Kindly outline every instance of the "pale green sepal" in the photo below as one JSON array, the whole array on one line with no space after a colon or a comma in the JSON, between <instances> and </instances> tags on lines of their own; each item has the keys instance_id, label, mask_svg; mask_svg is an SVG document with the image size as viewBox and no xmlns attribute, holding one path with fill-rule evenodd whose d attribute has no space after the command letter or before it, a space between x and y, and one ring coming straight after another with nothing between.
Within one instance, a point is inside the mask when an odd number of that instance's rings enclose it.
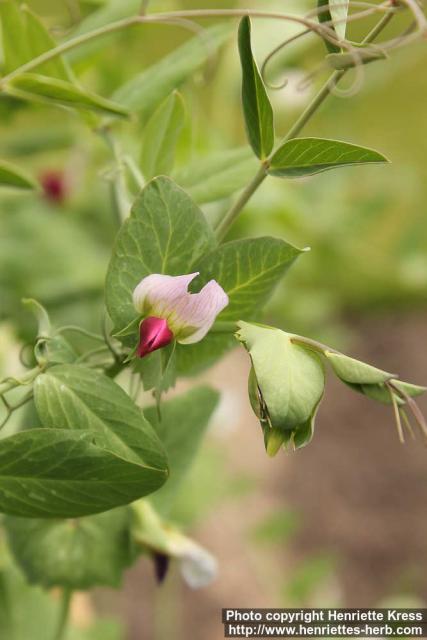
<instances>
[{"instance_id":1,"label":"pale green sepal","mask_svg":"<svg viewBox=\"0 0 427 640\"><path fill-rule=\"evenodd\" d=\"M324 354L330 363L336 375L345 382L356 384L363 384L367 385L384 383L396 377L396 375L379 369L361 361L352 358L343 354L325 350Z\"/></svg>"}]
</instances>

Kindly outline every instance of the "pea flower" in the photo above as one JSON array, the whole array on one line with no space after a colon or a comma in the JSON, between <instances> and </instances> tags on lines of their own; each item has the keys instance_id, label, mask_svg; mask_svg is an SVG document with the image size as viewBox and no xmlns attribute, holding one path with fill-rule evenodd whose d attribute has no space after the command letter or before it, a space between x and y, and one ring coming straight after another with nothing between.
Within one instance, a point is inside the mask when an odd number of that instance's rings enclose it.
<instances>
[{"instance_id":1,"label":"pea flower","mask_svg":"<svg viewBox=\"0 0 427 640\"><path fill-rule=\"evenodd\" d=\"M195 272L191 274L176 276L157 274L152 274L142 279L133 292L133 300L135 308L144 318L140 325L140 338L136 354L141 358L156 350L166 346L174 340L182 344L193 344L203 339L213 324L217 316L228 304L228 297L220 285L214 280L209 281L198 293L190 293L187 288L199 273Z\"/></svg>"},{"instance_id":2,"label":"pea flower","mask_svg":"<svg viewBox=\"0 0 427 640\"><path fill-rule=\"evenodd\" d=\"M158 581L162 582L166 576L171 559L179 561L181 575L190 588L196 589L204 587L211 583L217 575L217 561L213 555L190 538L186 536L178 529L162 518L148 501L144 499L140 499L132 504L132 534L137 546L151 554L155 564L156 574Z\"/></svg>"}]
</instances>

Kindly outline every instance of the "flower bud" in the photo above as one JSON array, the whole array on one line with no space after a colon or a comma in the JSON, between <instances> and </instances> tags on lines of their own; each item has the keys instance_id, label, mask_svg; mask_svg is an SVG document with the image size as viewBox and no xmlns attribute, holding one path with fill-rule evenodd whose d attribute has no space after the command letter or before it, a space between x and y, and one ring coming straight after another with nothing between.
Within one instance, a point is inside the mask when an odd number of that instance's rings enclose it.
<instances>
[{"instance_id":1,"label":"flower bud","mask_svg":"<svg viewBox=\"0 0 427 640\"><path fill-rule=\"evenodd\" d=\"M209 552L194 541L183 534L175 527L169 523L164 521L148 500L140 499L132 504L132 511L133 515L132 530L133 538L137 544L152 554L155 563L156 577L160 583L165 577L171 559L175 559L179 561L182 576L187 584L194 589L206 586L217 576L217 561Z\"/></svg>"},{"instance_id":2,"label":"flower bud","mask_svg":"<svg viewBox=\"0 0 427 640\"><path fill-rule=\"evenodd\" d=\"M325 381L323 365L319 357L310 350L292 342L292 335L274 328L243 322L238 322L239 330L236 337L243 343L251 358L252 367L249 379L249 397L255 413L260 420L263 429L266 450L269 455L274 456L282 445L290 444L295 448L303 446L311 440L315 415L323 394Z\"/></svg>"},{"instance_id":3,"label":"flower bud","mask_svg":"<svg viewBox=\"0 0 427 640\"><path fill-rule=\"evenodd\" d=\"M44 194L47 200L59 205L63 203L67 195L67 187L65 177L62 171L52 170L43 172L39 179L42 186Z\"/></svg>"}]
</instances>

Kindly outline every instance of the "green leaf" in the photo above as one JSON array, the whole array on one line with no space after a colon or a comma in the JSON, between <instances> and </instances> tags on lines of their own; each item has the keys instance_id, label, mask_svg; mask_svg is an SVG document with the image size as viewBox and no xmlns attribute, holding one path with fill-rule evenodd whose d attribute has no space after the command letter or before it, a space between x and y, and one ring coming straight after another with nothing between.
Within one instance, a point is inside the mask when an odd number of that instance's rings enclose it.
<instances>
[{"instance_id":1,"label":"green leaf","mask_svg":"<svg viewBox=\"0 0 427 640\"><path fill-rule=\"evenodd\" d=\"M242 98L247 136L254 152L260 159L266 158L272 150L274 141L273 111L263 82L252 52L251 43L251 21L247 15L240 22L238 38L239 50L242 69Z\"/></svg>"},{"instance_id":2,"label":"green leaf","mask_svg":"<svg viewBox=\"0 0 427 640\"><path fill-rule=\"evenodd\" d=\"M227 197L246 186L258 169L258 163L249 147L232 149L211 154L205 158L201 158L176 172L174 178L189 194L199 204L213 202Z\"/></svg>"},{"instance_id":3,"label":"green leaf","mask_svg":"<svg viewBox=\"0 0 427 640\"><path fill-rule=\"evenodd\" d=\"M170 173L174 163L175 149L178 139L184 125L185 119L185 108L183 99L178 92L174 91L166 100L155 112L148 122L144 132L141 159L141 167L145 178L149 179L162 174L166 175Z\"/></svg>"},{"instance_id":4,"label":"green leaf","mask_svg":"<svg viewBox=\"0 0 427 640\"><path fill-rule=\"evenodd\" d=\"M177 344L176 350L177 362L177 374L185 376L193 376L200 373L215 363L231 349L237 345L232 335L209 333L201 342L193 344L185 345Z\"/></svg>"},{"instance_id":5,"label":"green leaf","mask_svg":"<svg viewBox=\"0 0 427 640\"><path fill-rule=\"evenodd\" d=\"M319 13L319 19L320 23L329 22L333 23L327 26L334 31L339 40L344 40L346 35L347 18L349 6L348 0L318 0L318 8L328 7L328 10L324 10ZM334 44L325 38L325 44L328 50L333 53L337 53L341 51L340 47Z\"/></svg>"},{"instance_id":6,"label":"green leaf","mask_svg":"<svg viewBox=\"0 0 427 640\"><path fill-rule=\"evenodd\" d=\"M9 81L6 87L7 93L24 99L40 101L57 104L77 109L89 110L102 113L116 116L127 117L130 113L122 106L86 90L81 89L71 83L66 81L32 73L25 73L16 77Z\"/></svg>"},{"instance_id":7,"label":"green leaf","mask_svg":"<svg viewBox=\"0 0 427 640\"><path fill-rule=\"evenodd\" d=\"M307 176L335 168L353 165L373 163L383 163L388 161L383 155L373 150L341 141L316 138L297 138L284 143L273 155L268 173L274 176L294 178Z\"/></svg>"},{"instance_id":8,"label":"green leaf","mask_svg":"<svg viewBox=\"0 0 427 640\"><path fill-rule=\"evenodd\" d=\"M139 375L142 381L144 391L148 391L155 388L160 388L162 380L162 355L161 350L157 350L142 358L136 358L131 361L132 370L135 374Z\"/></svg>"},{"instance_id":9,"label":"green leaf","mask_svg":"<svg viewBox=\"0 0 427 640\"><path fill-rule=\"evenodd\" d=\"M202 37L198 35L176 48L161 60L130 80L116 91L113 95L113 99L132 111L138 112L144 119L148 117L160 103L175 89L181 85L199 69L204 65L207 60L227 39L230 33L230 25L222 24L205 29Z\"/></svg>"},{"instance_id":10,"label":"green leaf","mask_svg":"<svg viewBox=\"0 0 427 640\"><path fill-rule=\"evenodd\" d=\"M354 384L378 384L386 382L396 377L395 374L389 373L381 370L368 364L339 353L329 351L325 351L324 355L330 363L337 376L343 381Z\"/></svg>"},{"instance_id":11,"label":"green leaf","mask_svg":"<svg viewBox=\"0 0 427 640\"><path fill-rule=\"evenodd\" d=\"M155 433L138 408L118 385L104 375L82 366L74 365L57 365L50 368L36 379L34 390L36 409L45 428L27 430L0 441L0 510L8 514L27 517L77 517L105 511L130 502L159 488L165 481L168 473L164 451Z\"/></svg>"},{"instance_id":12,"label":"green leaf","mask_svg":"<svg viewBox=\"0 0 427 640\"><path fill-rule=\"evenodd\" d=\"M364 384L360 385L351 385L354 389L375 400L388 405L392 404L392 400L390 392L390 389L383 384ZM393 385L411 397L416 397L424 394L427 390L427 388L422 386L416 385L393 379ZM404 405L405 401L399 394L394 391L393 394L396 400L397 404Z\"/></svg>"},{"instance_id":13,"label":"green leaf","mask_svg":"<svg viewBox=\"0 0 427 640\"><path fill-rule=\"evenodd\" d=\"M18 564L24 572L30 583L39 584L47 588L59 586L76 590L88 589L96 585L119 586L124 569L130 565L134 556L134 552L130 535L130 512L128 508L119 508L97 515L75 520L53 521L42 519L32 519L8 517L4 521L10 547Z\"/></svg>"},{"instance_id":14,"label":"green leaf","mask_svg":"<svg viewBox=\"0 0 427 640\"><path fill-rule=\"evenodd\" d=\"M32 55L30 49L29 43L26 36L24 17L17 3L13 1L4 1L0 3L0 14L2 30L2 42L5 71L8 73L31 59Z\"/></svg>"},{"instance_id":15,"label":"green leaf","mask_svg":"<svg viewBox=\"0 0 427 640\"><path fill-rule=\"evenodd\" d=\"M259 407L254 407L256 415L260 418L265 436L267 452L274 456L282 442L290 442L296 447L305 445L311 438L315 413L324 393L325 377L322 362L316 354L292 342L292 335L277 329L243 322L239 322L237 337L244 345L250 355L253 368L251 383L257 386ZM249 395L254 401L254 393Z\"/></svg>"},{"instance_id":16,"label":"green leaf","mask_svg":"<svg viewBox=\"0 0 427 640\"><path fill-rule=\"evenodd\" d=\"M144 412L145 416L153 426L164 446L168 456L170 471L169 480L163 488L149 499L162 513L168 512L172 506L175 495L196 454L213 412L218 404L219 393L207 387L200 387L191 390L162 404L162 414L160 421L155 407L147 408Z\"/></svg>"},{"instance_id":17,"label":"green leaf","mask_svg":"<svg viewBox=\"0 0 427 640\"><path fill-rule=\"evenodd\" d=\"M38 16L24 5L19 6L16 2L2 0L0 4L0 15L2 26L3 51L5 60L5 69L7 73L22 65L26 62L55 47L56 43ZM62 56L58 56L37 68L38 72L44 75L57 77L67 81L73 77Z\"/></svg>"},{"instance_id":18,"label":"green leaf","mask_svg":"<svg viewBox=\"0 0 427 640\"><path fill-rule=\"evenodd\" d=\"M16 166L4 161L0 161L0 186L9 187L22 190L34 190L38 188L36 181Z\"/></svg>"},{"instance_id":19,"label":"green leaf","mask_svg":"<svg viewBox=\"0 0 427 640\"><path fill-rule=\"evenodd\" d=\"M223 244L209 254L196 265L201 274L194 283L198 288L214 278L222 287L229 297L229 304L218 317L218 320L229 321L238 320L242 318L250 319L259 313L271 295L275 287L286 272L302 251L282 240L271 237L262 237L258 238L237 240Z\"/></svg>"},{"instance_id":20,"label":"green leaf","mask_svg":"<svg viewBox=\"0 0 427 640\"><path fill-rule=\"evenodd\" d=\"M57 46L57 44L48 31L38 16L23 4L21 10L26 23L26 35L32 59L43 53ZM37 73L48 76L52 76L66 81L73 80L73 75L68 65L62 56L57 56L37 68Z\"/></svg>"},{"instance_id":21,"label":"green leaf","mask_svg":"<svg viewBox=\"0 0 427 640\"><path fill-rule=\"evenodd\" d=\"M336 33L341 40L345 39L346 33L346 29L347 25L346 20L348 15L349 5L349 0L329 0L330 12L332 20L334 24L334 28Z\"/></svg>"},{"instance_id":22,"label":"green leaf","mask_svg":"<svg viewBox=\"0 0 427 640\"><path fill-rule=\"evenodd\" d=\"M135 201L130 216L123 225L117 237L107 275L106 286L106 303L109 314L117 330L123 329L133 321L136 315L132 300L133 290L142 278L152 273L175 275L190 273L193 266L198 259L215 246L215 238L202 213L186 193L179 188L173 181L165 177L159 177L147 184Z\"/></svg>"}]
</instances>

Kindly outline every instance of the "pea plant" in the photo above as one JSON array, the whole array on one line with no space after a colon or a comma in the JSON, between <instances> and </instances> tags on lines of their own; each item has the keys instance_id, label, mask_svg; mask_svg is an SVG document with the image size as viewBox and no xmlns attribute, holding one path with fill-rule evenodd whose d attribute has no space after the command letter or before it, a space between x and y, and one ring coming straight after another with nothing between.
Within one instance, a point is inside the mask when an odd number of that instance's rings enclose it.
<instances>
[{"instance_id":1,"label":"pea plant","mask_svg":"<svg viewBox=\"0 0 427 640\"><path fill-rule=\"evenodd\" d=\"M178 559L186 582L195 587L206 583L216 570L213 557L167 520L181 483L218 402L218 392L206 386L195 386L183 394L168 394L180 377L195 377L235 346L248 354L248 398L260 423L260 445L270 457L308 445L313 436L316 413L324 393L326 372L336 376L349 388L391 407L400 439L417 428L425 439L427 426L415 400L426 388L402 381L397 375L357 360L315 340L262 324L262 311L279 282L296 260L310 260L310 254L280 238L266 237L227 239L230 229L260 185L267 180L301 180L318 173L352 165L388 163L380 152L340 140L302 136L304 128L328 97L343 90L339 85L347 73L357 86L367 64L389 58L394 51L427 35L427 22L418 0L387 0L381 3L320 0L308 15L276 13L260 9L202 9L149 14L150 3L123 3L124 16L101 25L88 19L57 43L41 18L14 0L0 1L3 53L3 73L0 90L4 99L39 109L57 107L83 121L87 137L105 145L112 166L90 179L108 179L118 229L105 279L105 314L99 317L100 335L78 325L58 325L51 320L49 305L28 289L21 313L33 313L39 324L28 365L20 376L6 376L0 383L4 427L18 409L32 420L0 439L0 505L8 550L31 583L62 589L63 600L48 636L60 640L66 632L67 613L72 592L102 584L117 585L124 570L142 553L152 556L160 579L164 576L169 558ZM242 111L249 147L204 160L196 167L175 167L176 149L189 111L177 89L229 40L238 21L236 56L240 57ZM107 98L85 88L72 54L112 33L155 24L173 25L195 32L168 56L128 80ZM278 132L268 92L267 65L278 52L298 38L319 38L324 54L314 75L332 73L286 134ZM49 174L41 182L21 167L1 159L0 182L4 188L31 192L43 189L49 197L60 201L64 191L61 175ZM274 49L262 67L254 57L250 32L257 19L296 24L301 29ZM362 40L354 41L346 36L353 22L368 18L377 22ZM207 182L219 213L213 222L199 206ZM239 162L255 167L250 182L242 183ZM383 33L394 20L400 29L386 40ZM151 405L141 401L141 389L151 394ZM204 18L216 18L215 26L202 27Z\"/></svg>"}]
</instances>

